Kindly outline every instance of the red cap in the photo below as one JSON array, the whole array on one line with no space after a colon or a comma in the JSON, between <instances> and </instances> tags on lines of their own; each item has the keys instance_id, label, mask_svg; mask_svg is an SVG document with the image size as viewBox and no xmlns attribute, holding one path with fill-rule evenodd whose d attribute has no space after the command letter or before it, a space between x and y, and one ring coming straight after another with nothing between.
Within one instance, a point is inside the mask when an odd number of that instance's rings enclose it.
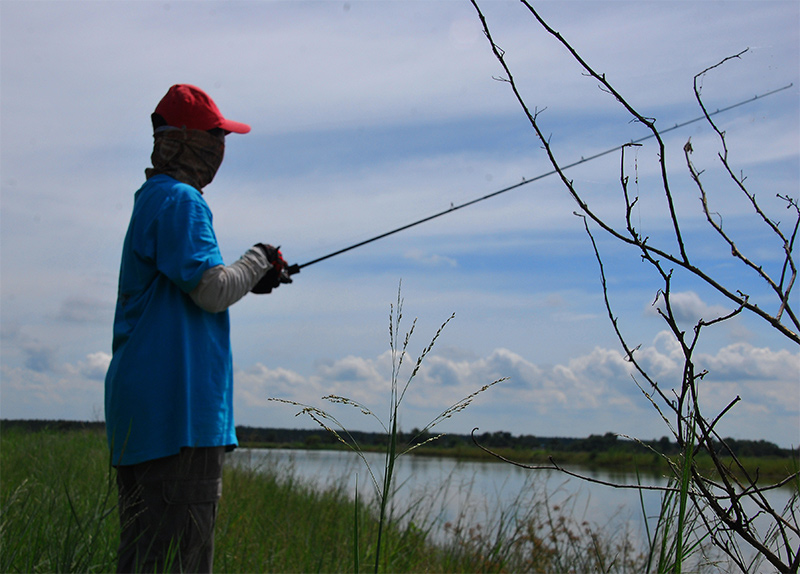
<instances>
[{"instance_id":1,"label":"red cap","mask_svg":"<svg viewBox=\"0 0 800 574\"><path fill-rule=\"evenodd\" d=\"M169 126L181 128L202 130L206 131L215 128L221 128L229 132L244 134L249 132L251 128L246 124L225 119L211 98L202 90L194 86L186 84L178 84L172 86L156 107L155 113L163 117Z\"/></svg>"}]
</instances>

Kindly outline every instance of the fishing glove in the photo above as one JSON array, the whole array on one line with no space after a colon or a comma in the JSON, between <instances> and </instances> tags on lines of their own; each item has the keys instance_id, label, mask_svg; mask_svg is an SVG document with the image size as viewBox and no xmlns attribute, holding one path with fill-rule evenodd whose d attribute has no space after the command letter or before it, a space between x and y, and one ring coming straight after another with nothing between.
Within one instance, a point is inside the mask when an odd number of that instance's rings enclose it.
<instances>
[{"instance_id":1,"label":"fishing glove","mask_svg":"<svg viewBox=\"0 0 800 574\"><path fill-rule=\"evenodd\" d=\"M267 244L258 244L254 247L260 248L266 257L271 267L253 288L251 292L258 294L268 294L282 283L292 283L288 270L289 266L283 257L279 249Z\"/></svg>"}]
</instances>

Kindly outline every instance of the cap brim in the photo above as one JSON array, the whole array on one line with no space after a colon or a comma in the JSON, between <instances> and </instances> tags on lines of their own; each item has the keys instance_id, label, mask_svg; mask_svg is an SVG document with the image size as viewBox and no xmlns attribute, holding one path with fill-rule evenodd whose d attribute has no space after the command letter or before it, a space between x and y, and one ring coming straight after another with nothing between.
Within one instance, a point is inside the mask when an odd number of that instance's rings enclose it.
<instances>
[{"instance_id":1,"label":"cap brim","mask_svg":"<svg viewBox=\"0 0 800 574\"><path fill-rule=\"evenodd\" d=\"M225 130L233 133L244 134L250 132L251 128L249 125L243 123L230 120L224 119L219 127Z\"/></svg>"}]
</instances>

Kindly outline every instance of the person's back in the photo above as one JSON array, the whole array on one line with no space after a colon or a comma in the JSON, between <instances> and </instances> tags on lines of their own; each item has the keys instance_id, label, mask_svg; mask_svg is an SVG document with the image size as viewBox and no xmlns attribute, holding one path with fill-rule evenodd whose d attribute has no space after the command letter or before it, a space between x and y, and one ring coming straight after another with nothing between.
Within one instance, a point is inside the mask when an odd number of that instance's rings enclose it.
<instances>
[{"instance_id":1,"label":"person's back","mask_svg":"<svg viewBox=\"0 0 800 574\"><path fill-rule=\"evenodd\" d=\"M212 228L210 210L197 190L166 175L155 175L137 192L129 230L124 243L112 347L113 357L107 376L106 409L107 427L114 465L130 465L175 454L184 446L234 446L236 441L232 412L232 362L230 346L228 310L210 313L197 306L188 294L200 281L204 272L223 263Z\"/></svg>"}]
</instances>

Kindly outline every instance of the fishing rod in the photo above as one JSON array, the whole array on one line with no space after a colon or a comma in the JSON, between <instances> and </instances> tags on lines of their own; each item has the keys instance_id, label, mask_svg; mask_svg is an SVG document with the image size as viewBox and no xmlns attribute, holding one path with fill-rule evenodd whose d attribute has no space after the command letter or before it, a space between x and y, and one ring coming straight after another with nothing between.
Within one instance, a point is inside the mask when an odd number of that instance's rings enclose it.
<instances>
[{"instance_id":1,"label":"fishing rod","mask_svg":"<svg viewBox=\"0 0 800 574\"><path fill-rule=\"evenodd\" d=\"M285 268L289 275L299 273L301 269L320 262L381 239L461 209L494 197L558 173L558 170L554 169L530 179L523 178L521 182L506 187L482 196L457 205L451 204L449 208L402 226L301 264L293 264ZM566 170L620 150L624 147L631 144L637 144L656 136L652 133L623 145L619 145L588 157L584 157L559 169L563 172ZM709 113L708 116L713 116L764 98L792 87L793 82L785 86L778 88L714 111ZM663 134L706 119L706 114L696 118L676 124L658 133Z\"/></svg>"}]
</instances>

